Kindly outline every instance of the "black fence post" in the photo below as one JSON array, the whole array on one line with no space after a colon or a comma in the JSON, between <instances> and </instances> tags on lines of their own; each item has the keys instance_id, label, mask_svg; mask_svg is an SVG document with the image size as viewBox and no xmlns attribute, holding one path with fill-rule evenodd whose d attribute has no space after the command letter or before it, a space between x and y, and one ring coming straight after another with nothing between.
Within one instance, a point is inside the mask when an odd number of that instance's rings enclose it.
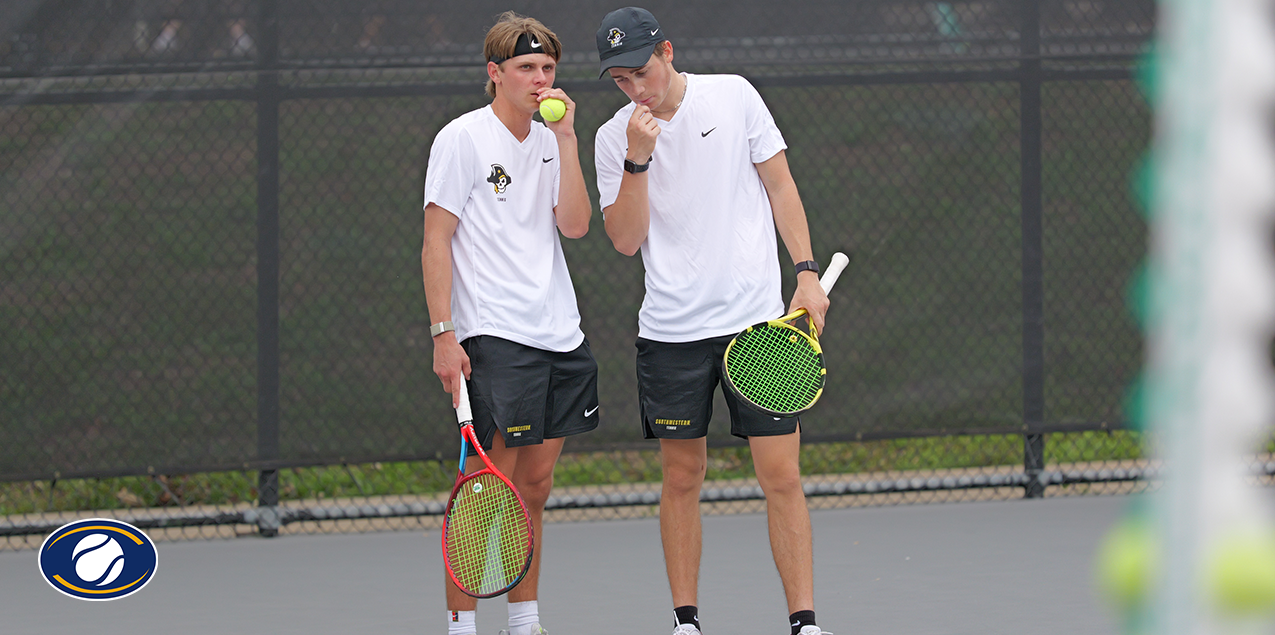
<instances>
[{"instance_id":1,"label":"black fence post","mask_svg":"<svg viewBox=\"0 0 1275 635\"><path fill-rule=\"evenodd\" d=\"M279 42L277 0L259 0L260 35L257 86L257 148L258 162L257 183L258 225L257 258L258 289L257 298L258 330L258 460L267 461L279 458L279 401L280 397L279 288L280 255L278 194L279 184L279 83L277 74ZM277 469L262 469L259 475L257 526L262 536L276 536L280 526L278 511L279 481Z\"/></svg>"},{"instance_id":2,"label":"black fence post","mask_svg":"<svg viewBox=\"0 0 1275 635\"><path fill-rule=\"evenodd\" d=\"M1020 47L1020 138L1021 248L1022 254L1023 372L1024 465L1028 480L1025 486L1025 497L1042 498L1045 488L1038 478L1044 468L1044 435L1040 432L1044 417L1043 251L1042 190L1042 102L1041 93L1042 83L1040 39L1040 0L1022 0Z\"/></svg>"}]
</instances>

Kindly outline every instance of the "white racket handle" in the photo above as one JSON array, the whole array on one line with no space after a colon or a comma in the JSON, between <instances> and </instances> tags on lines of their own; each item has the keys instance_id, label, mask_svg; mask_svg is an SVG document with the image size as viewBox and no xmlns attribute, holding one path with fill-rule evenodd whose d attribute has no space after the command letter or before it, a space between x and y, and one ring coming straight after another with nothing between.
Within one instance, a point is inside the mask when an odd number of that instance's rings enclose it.
<instances>
[{"instance_id":1,"label":"white racket handle","mask_svg":"<svg viewBox=\"0 0 1275 635\"><path fill-rule=\"evenodd\" d=\"M456 409L456 413L459 424L472 423L473 419L471 407L465 379L462 373L459 379L459 403Z\"/></svg>"},{"instance_id":2,"label":"white racket handle","mask_svg":"<svg viewBox=\"0 0 1275 635\"><path fill-rule=\"evenodd\" d=\"M837 252L833 256L828 266L826 271L820 279L820 284L825 294L828 294L836 283L840 275L848 265L850 261L847 255L841 252Z\"/></svg>"}]
</instances>

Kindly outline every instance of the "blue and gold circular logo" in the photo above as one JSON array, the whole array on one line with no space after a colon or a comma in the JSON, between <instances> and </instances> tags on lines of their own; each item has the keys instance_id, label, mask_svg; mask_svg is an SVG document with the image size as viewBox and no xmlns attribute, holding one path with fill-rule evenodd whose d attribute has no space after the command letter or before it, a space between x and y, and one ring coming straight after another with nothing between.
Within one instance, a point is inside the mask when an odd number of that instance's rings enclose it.
<instances>
[{"instance_id":1,"label":"blue and gold circular logo","mask_svg":"<svg viewBox=\"0 0 1275 635\"><path fill-rule=\"evenodd\" d=\"M127 523L108 519L95 518L77 521L64 525L46 538L39 552L39 566L43 576L49 584L62 593L79 599L101 601L118 599L141 590L154 576L157 566L157 551L153 542L142 531Z\"/></svg>"}]
</instances>

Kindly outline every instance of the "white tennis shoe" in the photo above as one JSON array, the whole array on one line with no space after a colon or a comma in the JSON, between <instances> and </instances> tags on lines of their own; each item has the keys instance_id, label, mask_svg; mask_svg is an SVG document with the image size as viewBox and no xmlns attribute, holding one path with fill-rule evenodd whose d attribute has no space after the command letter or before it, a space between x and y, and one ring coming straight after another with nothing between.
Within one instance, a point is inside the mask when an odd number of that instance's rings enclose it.
<instances>
[{"instance_id":1,"label":"white tennis shoe","mask_svg":"<svg viewBox=\"0 0 1275 635\"><path fill-rule=\"evenodd\" d=\"M799 635L833 635L833 634L822 630L821 628L815 625L808 625L799 630Z\"/></svg>"},{"instance_id":2,"label":"white tennis shoe","mask_svg":"<svg viewBox=\"0 0 1275 635\"><path fill-rule=\"evenodd\" d=\"M548 631L542 627L538 622L531 625L529 635L548 635ZM498 635L510 635L510 630L503 629L499 631Z\"/></svg>"},{"instance_id":3,"label":"white tennis shoe","mask_svg":"<svg viewBox=\"0 0 1275 635\"><path fill-rule=\"evenodd\" d=\"M673 631L671 635L701 635L701 631L697 627L692 624L678 624Z\"/></svg>"}]
</instances>

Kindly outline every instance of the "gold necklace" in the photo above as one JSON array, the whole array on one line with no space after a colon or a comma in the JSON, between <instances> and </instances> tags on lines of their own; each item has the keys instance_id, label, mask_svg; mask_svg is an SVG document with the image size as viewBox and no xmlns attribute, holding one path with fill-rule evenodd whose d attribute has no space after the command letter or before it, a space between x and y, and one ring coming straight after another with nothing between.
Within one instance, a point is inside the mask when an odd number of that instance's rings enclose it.
<instances>
[{"instance_id":1,"label":"gold necklace","mask_svg":"<svg viewBox=\"0 0 1275 635\"><path fill-rule=\"evenodd\" d=\"M675 113L679 109L683 102L685 98L688 91L688 83L684 80L683 92L680 98L678 103L672 109L665 111L660 112Z\"/></svg>"}]
</instances>

